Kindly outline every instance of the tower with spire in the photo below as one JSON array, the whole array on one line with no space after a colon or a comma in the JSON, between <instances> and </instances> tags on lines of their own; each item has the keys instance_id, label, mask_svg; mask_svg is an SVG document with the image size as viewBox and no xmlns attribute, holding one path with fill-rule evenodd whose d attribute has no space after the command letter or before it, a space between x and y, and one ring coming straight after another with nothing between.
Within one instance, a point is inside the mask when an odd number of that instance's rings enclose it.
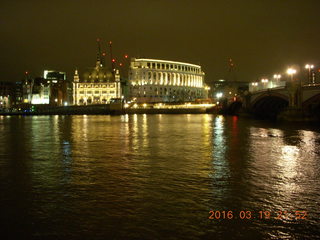
<instances>
[{"instance_id":1,"label":"tower with spire","mask_svg":"<svg viewBox=\"0 0 320 240\"><path fill-rule=\"evenodd\" d=\"M107 67L104 60L104 56L102 55L101 48L100 40L98 37L97 42L97 55L95 67L87 69L81 76L76 68L73 79L73 101L74 105L104 104L109 103L112 98L121 98L121 92L120 75L119 70L116 69L113 64L112 54L110 51L111 61L110 67Z\"/></svg>"}]
</instances>

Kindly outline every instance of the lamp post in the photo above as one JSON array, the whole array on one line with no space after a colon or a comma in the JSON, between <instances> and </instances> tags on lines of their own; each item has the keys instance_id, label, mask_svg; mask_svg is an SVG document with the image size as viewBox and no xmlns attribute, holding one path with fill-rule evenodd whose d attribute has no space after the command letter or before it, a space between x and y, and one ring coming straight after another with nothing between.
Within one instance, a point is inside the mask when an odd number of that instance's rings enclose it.
<instances>
[{"instance_id":1,"label":"lamp post","mask_svg":"<svg viewBox=\"0 0 320 240\"><path fill-rule=\"evenodd\" d=\"M299 100L295 97L297 96L296 94L296 90L294 90L294 92L290 94L291 96L291 106L299 105ZM295 69L291 68L289 68L288 70L287 68L287 73L290 77L291 81L292 86L293 84L293 75L296 74L297 71ZM301 90L301 83L300 81L300 86L298 88L298 92L300 88ZM293 89L295 89L294 87Z\"/></svg>"},{"instance_id":2,"label":"lamp post","mask_svg":"<svg viewBox=\"0 0 320 240\"><path fill-rule=\"evenodd\" d=\"M251 84L251 88L248 89L253 92L253 91L257 91L258 89L258 82L252 82Z\"/></svg>"},{"instance_id":3,"label":"lamp post","mask_svg":"<svg viewBox=\"0 0 320 240\"><path fill-rule=\"evenodd\" d=\"M314 83L314 82L311 78L311 69L315 68L314 67L314 65L310 64L306 64L305 67L308 71L308 82L310 83Z\"/></svg>"},{"instance_id":4,"label":"lamp post","mask_svg":"<svg viewBox=\"0 0 320 240\"><path fill-rule=\"evenodd\" d=\"M292 68L290 68L287 70L287 74L290 75L291 79L291 83L293 80L293 75L296 74L296 70Z\"/></svg>"},{"instance_id":5,"label":"lamp post","mask_svg":"<svg viewBox=\"0 0 320 240\"><path fill-rule=\"evenodd\" d=\"M265 87L269 81L269 80L264 78L262 79L261 80L261 81L263 84L264 89Z\"/></svg>"},{"instance_id":6,"label":"lamp post","mask_svg":"<svg viewBox=\"0 0 320 240\"><path fill-rule=\"evenodd\" d=\"M281 76L280 74L274 74L273 78L277 81L280 81L278 80L282 77Z\"/></svg>"}]
</instances>

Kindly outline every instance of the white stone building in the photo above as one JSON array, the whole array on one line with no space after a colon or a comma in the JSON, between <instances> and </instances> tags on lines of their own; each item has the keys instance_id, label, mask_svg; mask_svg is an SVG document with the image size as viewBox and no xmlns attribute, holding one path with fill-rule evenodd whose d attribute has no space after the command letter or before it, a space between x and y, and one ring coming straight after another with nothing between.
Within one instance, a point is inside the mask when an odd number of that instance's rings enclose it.
<instances>
[{"instance_id":1,"label":"white stone building","mask_svg":"<svg viewBox=\"0 0 320 240\"><path fill-rule=\"evenodd\" d=\"M201 70L201 66L187 63L172 61L152 59L139 59L133 58L131 60L129 74L130 98L138 102L143 102L147 103L156 102L181 102L192 101L199 99L207 98L207 89L204 82L205 73Z\"/></svg>"},{"instance_id":2,"label":"white stone building","mask_svg":"<svg viewBox=\"0 0 320 240\"><path fill-rule=\"evenodd\" d=\"M111 99L116 98L121 98L121 94L120 75L118 70L114 70L112 71L104 66L101 62L99 56L95 67L86 72L81 76L79 76L78 70L75 71L73 83L73 105L104 104L109 103Z\"/></svg>"}]
</instances>

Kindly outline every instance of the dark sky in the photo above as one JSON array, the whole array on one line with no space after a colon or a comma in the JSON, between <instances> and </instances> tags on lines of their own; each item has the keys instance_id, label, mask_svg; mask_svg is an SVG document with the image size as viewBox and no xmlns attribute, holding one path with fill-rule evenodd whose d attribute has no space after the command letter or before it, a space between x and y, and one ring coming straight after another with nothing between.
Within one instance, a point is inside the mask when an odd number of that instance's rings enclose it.
<instances>
[{"instance_id":1,"label":"dark sky","mask_svg":"<svg viewBox=\"0 0 320 240\"><path fill-rule=\"evenodd\" d=\"M41 75L42 69L54 69L68 72L70 78L76 66L81 71L96 64L96 38L99 37L105 42L112 40L115 55L119 57L126 53L132 56L181 61L200 64L205 72L207 81L217 80L228 76L228 58L232 58L236 66L237 80L250 81L270 76L277 72L283 72L291 64L303 65L308 62L320 65L320 0L128 0L124 1L118 0L109 1L87 0L40 1L36 0L2 0L0 4L0 40L1 44L0 73L0 81L15 81L21 79L27 69L32 75Z\"/></svg>"}]
</instances>

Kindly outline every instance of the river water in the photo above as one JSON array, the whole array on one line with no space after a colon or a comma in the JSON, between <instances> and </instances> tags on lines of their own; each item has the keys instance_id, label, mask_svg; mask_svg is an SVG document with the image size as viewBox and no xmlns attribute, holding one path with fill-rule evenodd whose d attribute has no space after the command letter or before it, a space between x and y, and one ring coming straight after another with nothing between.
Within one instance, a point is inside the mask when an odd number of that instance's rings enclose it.
<instances>
[{"instance_id":1,"label":"river water","mask_svg":"<svg viewBox=\"0 0 320 240\"><path fill-rule=\"evenodd\" d=\"M0 116L0 206L1 236L24 239L30 238L39 239L320 239L320 129L316 126L309 126L271 123L254 120L205 114L193 115L161 115L85 116Z\"/></svg>"}]
</instances>

